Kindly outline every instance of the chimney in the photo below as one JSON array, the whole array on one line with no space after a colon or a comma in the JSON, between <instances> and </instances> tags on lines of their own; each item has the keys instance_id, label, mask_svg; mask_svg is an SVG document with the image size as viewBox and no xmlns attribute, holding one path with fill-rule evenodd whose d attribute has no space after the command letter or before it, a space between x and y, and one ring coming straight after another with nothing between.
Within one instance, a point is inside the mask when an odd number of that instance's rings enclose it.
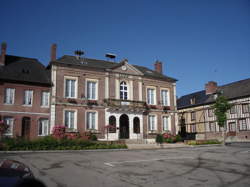
<instances>
[{"instance_id":1,"label":"chimney","mask_svg":"<svg viewBox=\"0 0 250 187\"><path fill-rule=\"evenodd\" d=\"M51 47L51 61L55 61L56 59L57 45L56 44L52 44Z\"/></svg>"},{"instance_id":2,"label":"chimney","mask_svg":"<svg viewBox=\"0 0 250 187\"><path fill-rule=\"evenodd\" d=\"M210 81L206 84L205 85L206 96L207 95L216 93L218 86L217 88L217 83L218 82Z\"/></svg>"},{"instance_id":3,"label":"chimney","mask_svg":"<svg viewBox=\"0 0 250 187\"><path fill-rule=\"evenodd\" d=\"M4 41L1 45L1 52L0 61L0 65L3 65L4 67L5 63L5 59L7 47L7 45Z\"/></svg>"},{"instance_id":4,"label":"chimney","mask_svg":"<svg viewBox=\"0 0 250 187\"><path fill-rule=\"evenodd\" d=\"M157 60L154 65L155 65L155 71L161 74L162 74L162 62L161 62Z\"/></svg>"}]
</instances>

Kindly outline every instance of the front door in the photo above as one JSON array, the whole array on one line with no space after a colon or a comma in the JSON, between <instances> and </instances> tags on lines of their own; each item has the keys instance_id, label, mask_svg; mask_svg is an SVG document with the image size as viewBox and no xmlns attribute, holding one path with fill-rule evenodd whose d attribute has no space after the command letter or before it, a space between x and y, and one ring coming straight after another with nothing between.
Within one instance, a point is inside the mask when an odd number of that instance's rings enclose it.
<instances>
[{"instance_id":1,"label":"front door","mask_svg":"<svg viewBox=\"0 0 250 187\"><path fill-rule=\"evenodd\" d=\"M120 136L119 134L120 139L129 139L129 119L127 115L126 114L122 114L124 115L121 115L120 120Z\"/></svg>"},{"instance_id":2,"label":"front door","mask_svg":"<svg viewBox=\"0 0 250 187\"><path fill-rule=\"evenodd\" d=\"M28 117L24 117L22 120L22 127L21 136L26 139L29 139L30 137L30 118Z\"/></svg>"}]
</instances>

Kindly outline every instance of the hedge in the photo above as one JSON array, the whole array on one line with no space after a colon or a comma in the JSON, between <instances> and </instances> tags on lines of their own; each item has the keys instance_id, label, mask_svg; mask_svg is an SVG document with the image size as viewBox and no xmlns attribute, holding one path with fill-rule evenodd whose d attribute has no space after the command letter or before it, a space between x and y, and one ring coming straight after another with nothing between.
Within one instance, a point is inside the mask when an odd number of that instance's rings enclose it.
<instances>
[{"instance_id":1,"label":"hedge","mask_svg":"<svg viewBox=\"0 0 250 187\"><path fill-rule=\"evenodd\" d=\"M101 142L93 141L78 139L71 140L69 139L63 139L59 140L54 138L50 136L45 137L34 140L28 140L17 138L5 138L0 144L0 150L6 151L27 150L74 150L95 149L119 149L126 148L128 147L124 144L109 144Z\"/></svg>"}]
</instances>

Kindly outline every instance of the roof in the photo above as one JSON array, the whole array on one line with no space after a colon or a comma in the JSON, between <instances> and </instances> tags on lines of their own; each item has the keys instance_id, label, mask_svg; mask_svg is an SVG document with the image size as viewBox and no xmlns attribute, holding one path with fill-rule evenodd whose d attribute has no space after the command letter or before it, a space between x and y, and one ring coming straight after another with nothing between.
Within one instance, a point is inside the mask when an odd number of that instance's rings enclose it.
<instances>
[{"instance_id":1,"label":"roof","mask_svg":"<svg viewBox=\"0 0 250 187\"><path fill-rule=\"evenodd\" d=\"M80 67L96 68L105 71L108 69L111 69L119 65L119 63L112 62L103 60L91 59L89 58L77 59L75 56L65 55L63 56L52 63L57 63L64 64L82 66ZM170 82L176 82L177 80L177 79L170 77L164 75L150 69L146 67L135 65L131 65L143 73L145 77L156 79L164 80Z\"/></svg>"},{"instance_id":2,"label":"roof","mask_svg":"<svg viewBox=\"0 0 250 187\"><path fill-rule=\"evenodd\" d=\"M242 80L224 85L220 86L218 86L218 91L222 93L227 99L231 100L239 98L246 97L250 96L250 78L247 79L243 80ZM205 90L203 90L201 91L182 96L177 101L177 108L180 109L188 108L213 103L215 102L214 96L213 94L207 95L206 94ZM195 104L191 105L190 100L193 98L195 98Z\"/></svg>"},{"instance_id":3,"label":"roof","mask_svg":"<svg viewBox=\"0 0 250 187\"><path fill-rule=\"evenodd\" d=\"M44 65L40 63L37 59L24 57L8 55L6 55L5 60L5 64L4 66L0 66L0 80L4 81L17 82L30 84L51 85L50 76L50 70L47 70Z\"/></svg>"}]
</instances>

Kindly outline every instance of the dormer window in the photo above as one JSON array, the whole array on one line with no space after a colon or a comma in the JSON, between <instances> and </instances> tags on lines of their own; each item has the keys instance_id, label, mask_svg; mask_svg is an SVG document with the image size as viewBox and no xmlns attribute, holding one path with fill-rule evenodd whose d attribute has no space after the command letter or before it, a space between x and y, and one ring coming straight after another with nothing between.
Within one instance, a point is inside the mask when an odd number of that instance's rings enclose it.
<instances>
[{"instance_id":1,"label":"dormer window","mask_svg":"<svg viewBox=\"0 0 250 187\"><path fill-rule=\"evenodd\" d=\"M193 105L195 104L195 98L194 97L190 99L190 104Z\"/></svg>"}]
</instances>

